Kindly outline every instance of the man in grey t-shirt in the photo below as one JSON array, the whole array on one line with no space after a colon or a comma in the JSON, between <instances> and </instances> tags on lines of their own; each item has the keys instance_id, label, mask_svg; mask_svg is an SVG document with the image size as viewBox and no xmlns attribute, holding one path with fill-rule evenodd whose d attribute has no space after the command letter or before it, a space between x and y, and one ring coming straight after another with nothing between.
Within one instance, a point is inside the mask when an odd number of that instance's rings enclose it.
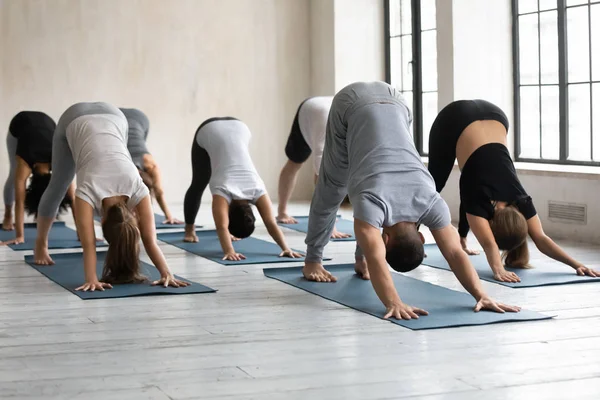
<instances>
[{"instance_id":1,"label":"man in grey t-shirt","mask_svg":"<svg viewBox=\"0 0 600 400\"><path fill-rule=\"evenodd\" d=\"M421 224L429 227L442 253L461 283L477 301L475 310L488 309L499 312L519 311L519 307L510 306L495 302L485 294L476 272L461 247L459 237L451 222L447 205L437 192L433 179L422 162L409 134L411 115L404 99L394 88L383 82L358 83L345 87L334 98L328 120L324 151L315 192L312 199L307 238L307 255L303 273L306 279L321 282L334 282L335 278L322 265L322 253L334 227L337 211L347 193L354 210L354 228L357 240L356 271L363 279L371 279L376 293L387 309L385 318L411 319L428 313L424 310L404 304L395 289L387 264L398 272L407 272L419 266L424 257L423 242L417 227Z\"/></svg>"}]
</instances>

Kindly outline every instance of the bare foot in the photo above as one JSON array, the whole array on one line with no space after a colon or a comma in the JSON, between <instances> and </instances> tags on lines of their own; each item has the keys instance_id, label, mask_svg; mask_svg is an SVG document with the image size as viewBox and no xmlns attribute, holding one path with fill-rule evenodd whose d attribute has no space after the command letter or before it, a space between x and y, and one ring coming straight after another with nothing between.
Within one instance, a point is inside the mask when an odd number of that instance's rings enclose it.
<instances>
[{"instance_id":1,"label":"bare foot","mask_svg":"<svg viewBox=\"0 0 600 400\"><path fill-rule=\"evenodd\" d=\"M35 247L34 254L34 264L39 265L54 265L54 262L50 256L48 250L47 245L43 244L44 245L41 245L37 242Z\"/></svg>"},{"instance_id":2,"label":"bare foot","mask_svg":"<svg viewBox=\"0 0 600 400\"><path fill-rule=\"evenodd\" d=\"M368 269L367 262L365 257L357 257L355 263L355 271L356 273L361 279L366 280L370 280L370 275Z\"/></svg>"},{"instance_id":3,"label":"bare foot","mask_svg":"<svg viewBox=\"0 0 600 400\"><path fill-rule=\"evenodd\" d=\"M184 237L184 242L197 243L199 240L195 232L190 234L186 233Z\"/></svg>"},{"instance_id":4,"label":"bare foot","mask_svg":"<svg viewBox=\"0 0 600 400\"><path fill-rule=\"evenodd\" d=\"M310 281L321 282L336 282L337 278L335 277L328 271L319 263L306 263L302 271L305 278Z\"/></svg>"},{"instance_id":5,"label":"bare foot","mask_svg":"<svg viewBox=\"0 0 600 400\"><path fill-rule=\"evenodd\" d=\"M4 218L4 220L2 224L2 229L6 231L10 231L14 230L14 225L12 219L13 218Z\"/></svg>"},{"instance_id":6,"label":"bare foot","mask_svg":"<svg viewBox=\"0 0 600 400\"><path fill-rule=\"evenodd\" d=\"M277 221L278 222L284 224L296 224L298 223L297 220L290 216L285 213L281 213L283 214L279 214L276 219Z\"/></svg>"}]
</instances>

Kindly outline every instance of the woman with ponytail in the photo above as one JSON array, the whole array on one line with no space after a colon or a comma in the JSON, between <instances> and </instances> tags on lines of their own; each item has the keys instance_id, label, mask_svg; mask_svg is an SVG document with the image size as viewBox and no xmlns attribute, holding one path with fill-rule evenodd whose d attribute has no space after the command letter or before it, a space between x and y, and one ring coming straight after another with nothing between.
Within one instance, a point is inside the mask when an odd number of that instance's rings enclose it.
<instances>
[{"instance_id":1,"label":"woman with ponytail","mask_svg":"<svg viewBox=\"0 0 600 400\"><path fill-rule=\"evenodd\" d=\"M154 215L148 190L138 172L127 149L127 120L121 111L106 103L78 103L67 109L60 118L53 139L52 178L40 201L38 216L38 232L34 254L35 264L49 265L54 263L48 252L47 240L50 229L61 199L76 174L77 178L77 188L75 192L75 209L77 229L83 249L85 281L77 290L89 291L111 289L112 284L141 282L146 279L140 274L139 245L140 237L148 255L160 273L161 279L152 283L156 285L179 287L189 285L174 278L156 241ZM102 229L109 246L102 277L98 279L96 272L96 255L94 223L94 212L102 217Z\"/></svg>"},{"instance_id":2,"label":"woman with ponytail","mask_svg":"<svg viewBox=\"0 0 600 400\"><path fill-rule=\"evenodd\" d=\"M542 253L573 268L578 275L600 277L600 272L587 267L572 258L545 234L533 203L518 179L514 165L507 148L506 138L509 126L507 117L500 108L484 100L460 100L447 105L438 115L432 126L429 139L429 171L435 180L437 192L442 192L456 160L461 171L460 184L460 208L459 231L463 250L471 255L479 253L468 248L466 238L470 228L483 248L496 280L507 282L520 282L520 278L514 273L506 270L504 265L515 268L529 268L528 235Z\"/></svg>"},{"instance_id":3,"label":"woman with ponytail","mask_svg":"<svg viewBox=\"0 0 600 400\"><path fill-rule=\"evenodd\" d=\"M24 214L37 216L38 208L41 197L49 183L51 175L52 139L56 125L52 118L42 112L32 111L21 111L11 121L6 141L10 166L10 171L4 186L4 193L5 213L2 226L3 230L15 230L16 238L1 244L19 244L24 242ZM71 184L66 194L62 199L59 206L59 212L65 211L72 205L74 198L74 185ZM13 222L13 202L14 204L14 225Z\"/></svg>"}]
</instances>

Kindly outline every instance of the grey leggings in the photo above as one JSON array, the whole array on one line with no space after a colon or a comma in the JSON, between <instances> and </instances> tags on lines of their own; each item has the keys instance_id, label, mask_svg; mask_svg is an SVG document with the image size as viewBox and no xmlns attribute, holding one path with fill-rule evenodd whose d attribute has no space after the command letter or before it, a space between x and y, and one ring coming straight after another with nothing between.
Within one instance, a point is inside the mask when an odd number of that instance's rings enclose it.
<instances>
[{"instance_id":1,"label":"grey leggings","mask_svg":"<svg viewBox=\"0 0 600 400\"><path fill-rule=\"evenodd\" d=\"M4 188L4 203L6 207L10 207L13 205L15 196L15 186L16 162L16 155L18 139L12 135L9 130L7 134L6 143L7 148L10 167L9 174L5 183Z\"/></svg>"},{"instance_id":2,"label":"grey leggings","mask_svg":"<svg viewBox=\"0 0 600 400\"><path fill-rule=\"evenodd\" d=\"M75 162L66 135L69 124L78 118L85 115L100 114L113 114L122 116L122 113L115 107L109 104L99 102L97 103L78 103L68 108L62 115L59 120L53 137L52 150L52 175L49 184L42 197L38 209L38 216L43 217L52 217L56 216L59 206L75 176L76 170Z\"/></svg>"}]
</instances>

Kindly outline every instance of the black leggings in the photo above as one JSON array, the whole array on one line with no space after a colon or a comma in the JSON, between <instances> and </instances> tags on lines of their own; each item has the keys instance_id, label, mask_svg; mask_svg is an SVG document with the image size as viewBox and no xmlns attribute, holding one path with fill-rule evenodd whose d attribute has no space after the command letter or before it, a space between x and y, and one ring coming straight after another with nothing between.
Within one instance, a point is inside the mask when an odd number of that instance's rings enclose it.
<instances>
[{"instance_id":1,"label":"black leggings","mask_svg":"<svg viewBox=\"0 0 600 400\"><path fill-rule=\"evenodd\" d=\"M456 149L457 143L463 131L473 122L484 120L493 120L502 123L508 132L509 123L505 114L499 107L485 100L459 100L451 103L442 109L434 121L430 132L429 143L429 156L428 169L435 182L437 192L440 193L443 189L453 168L456 157ZM461 203L459 213L459 232L464 238L469 230L466 214Z\"/></svg>"},{"instance_id":2,"label":"black leggings","mask_svg":"<svg viewBox=\"0 0 600 400\"><path fill-rule=\"evenodd\" d=\"M185 223L191 225L195 223L195 220L200 207L202 196L206 188L209 183L212 171L211 170L210 157L206 150L199 145L196 140L197 131L193 142L191 155L192 161L192 182L185 195L184 202L184 211Z\"/></svg>"},{"instance_id":3,"label":"black leggings","mask_svg":"<svg viewBox=\"0 0 600 400\"><path fill-rule=\"evenodd\" d=\"M475 121L492 120L502 123L508 132L509 123L505 114L499 107L485 100L459 100L451 103L441 110L433 123L430 133L429 142L429 156L428 169L434 179L437 192L441 192L445 185L453 168L456 157L456 145L464 129Z\"/></svg>"}]
</instances>

